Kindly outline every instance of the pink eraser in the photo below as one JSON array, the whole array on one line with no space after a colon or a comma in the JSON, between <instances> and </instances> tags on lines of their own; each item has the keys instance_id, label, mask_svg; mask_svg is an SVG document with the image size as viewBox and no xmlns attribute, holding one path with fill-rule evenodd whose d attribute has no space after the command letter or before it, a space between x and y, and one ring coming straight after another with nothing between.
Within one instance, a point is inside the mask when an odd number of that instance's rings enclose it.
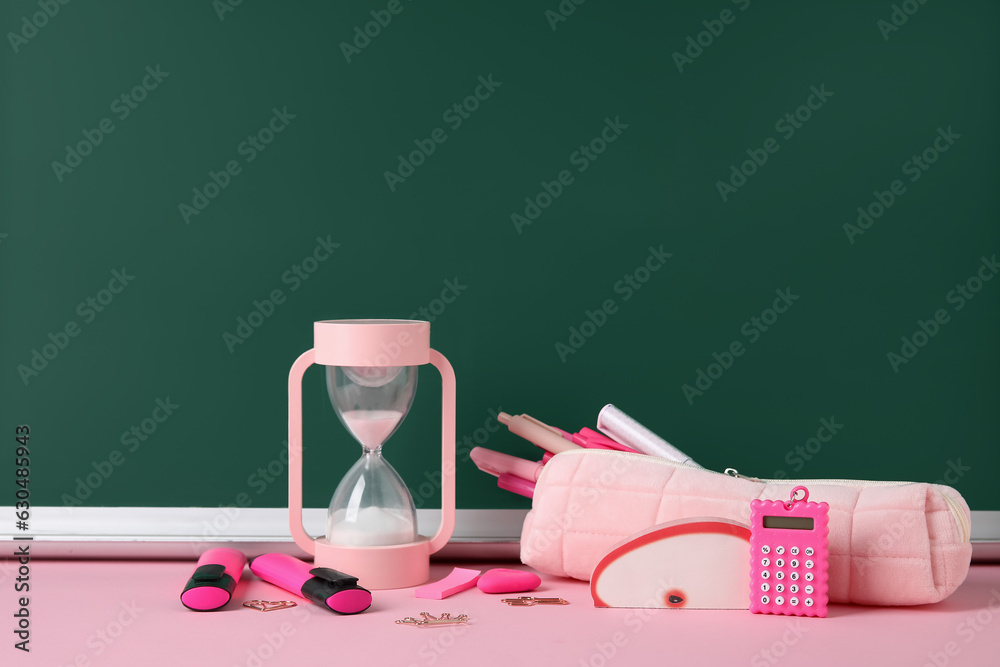
<instances>
[{"instance_id":1,"label":"pink eraser","mask_svg":"<svg viewBox=\"0 0 1000 667\"><path fill-rule=\"evenodd\" d=\"M443 599L460 592L474 587L478 581L481 571L455 567L445 578L434 583L423 586L415 590L415 597L427 599Z\"/></svg>"},{"instance_id":2,"label":"pink eraser","mask_svg":"<svg viewBox=\"0 0 1000 667\"><path fill-rule=\"evenodd\" d=\"M478 587L484 593L505 593L528 592L535 590L542 584L539 576L531 572L510 569L496 568L488 571L479 578Z\"/></svg>"}]
</instances>

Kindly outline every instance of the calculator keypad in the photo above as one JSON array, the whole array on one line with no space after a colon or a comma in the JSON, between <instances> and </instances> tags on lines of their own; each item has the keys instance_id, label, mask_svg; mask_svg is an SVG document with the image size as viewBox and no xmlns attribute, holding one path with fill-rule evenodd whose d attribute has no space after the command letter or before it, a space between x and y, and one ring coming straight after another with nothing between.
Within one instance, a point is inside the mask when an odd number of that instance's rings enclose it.
<instances>
[{"instance_id":1,"label":"calculator keypad","mask_svg":"<svg viewBox=\"0 0 1000 667\"><path fill-rule=\"evenodd\" d=\"M772 554L781 555L787 553L793 556L804 554L808 556L815 556L815 549L811 547L802 548L797 546L771 545L761 545L756 556L759 569L757 574L762 580L758 600L761 605L776 607L791 607L785 612L775 608L774 613L803 614L795 609L814 608L817 603L815 586L808 584L802 587L794 583L787 588L790 596L786 598L782 595L786 590L784 583L768 583L772 578L778 582L788 579L795 583L801 579L809 582L814 582L816 562L811 558L801 561L797 558L792 558L787 561L780 557L772 559L767 555ZM773 590L774 596L769 595ZM803 595L799 597L800 590Z\"/></svg>"}]
</instances>

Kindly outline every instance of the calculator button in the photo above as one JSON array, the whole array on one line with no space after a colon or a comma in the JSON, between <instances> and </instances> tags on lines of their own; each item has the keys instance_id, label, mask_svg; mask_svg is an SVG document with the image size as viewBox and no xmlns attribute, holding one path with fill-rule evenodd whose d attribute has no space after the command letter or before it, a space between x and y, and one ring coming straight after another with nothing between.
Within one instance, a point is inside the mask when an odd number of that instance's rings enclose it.
<instances>
[{"instance_id":1,"label":"calculator button","mask_svg":"<svg viewBox=\"0 0 1000 667\"><path fill-rule=\"evenodd\" d=\"M776 584L775 587L775 592L779 593L784 592L784 585L782 584Z\"/></svg>"},{"instance_id":2,"label":"calculator button","mask_svg":"<svg viewBox=\"0 0 1000 667\"><path fill-rule=\"evenodd\" d=\"M809 607L813 606L814 603L812 598L807 597L804 601L805 606Z\"/></svg>"},{"instance_id":3,"label":"calculator button","mask_svg":"<svg viewBox=\"0 0 1000 667\"><path fill-rule=\"evenodd\" d=\"M791 597L789 600L789 604L793 606L797 606L799 601L797 597Z\"/></svg>"},{"instance_id":4,"label":"calculator button","mask_svg":"<svg viewBox=\"0 0 1000 667\"><path fill-rule=\"evenodd\" d=\"M770 600L770 599L767 595L763 595L760 599L761 603L765 605L769 604Z\"/></svg>"},{"instance_id":5,"label":"calculator button","mask_svg":"<svg viewBox=\"0 0 1000 667\"><path fill-rule=\"evenodd\" d=\"M764 544L761 548L761 552L764 554L769 554L771 550L769 546Z\"/></svg>"},{"instance_id":6,"label":"calculator button","mask_svg":"<svg viewBox=\"0 0 1000 667\"><path fill-rule=\"evenodd\" d=\"M785 561L783 559L779 558L775 561L776 568L777 567L782 567L785 565Z\"/></svg>"},{"instance_id":7,"label":"calculator button","mask_svg":"<svg viewBox=\"0 0 1000 667\"><path fill-rule=\"evenodd\" d=\"M760 563L762 567L768 567L770 564L770 559L765 557L761 559Z\"/></svg>"},{"instance_id":8,"label":"calculator button","mask_svg":"<svg viewBox=\"0 0 1000 667\"><path fill-rule=\"evenodd\" d=\"M806 560L805 563L805 568L808 569L812 569L815 563L811 560Z\"/></svg>"},{"instance_id":9,"label":"calculator button","mask_svg":"<svg viewBox=\"0 0 1000 667\"><path fill-rule=\"evenodd\" d=\"M762 592L766 592L770 590L770 586L771 585L766 582L762 582L760 588Z\"/></svg>"},{"instance_id":10,"label":"calculator button","mask_svg":"<svg viewBox=\"0 0 1000 667\"><path fill-rule=\"evenodd\" d=\"M797 547L791 547L789 551L791 555L798 555L799 553L799 548Z\"/></svg>"},{"instance_id":11,"label":"calculator button","mask_svg":"<svg viewBox=\"0 0 1000 667\"><path fill-rule=\"evenodd\" d=\"M811 572L806 572L804 576L806 581L813 581L815 575Z\"/></svg>"},{"instance_id":12,"label":"calculator button","mask_svg":"<svg viewBox=\"0 0 1000 667\"><path fill-rule=\"evenodd\" d=\"M795 581L799 579L799 573L795 572L791 572L789 576L791 580Z\"/></svg>"},{"instance_id":13,"label":"calculator button","mask_svg":"<svg viewBox=\"0 0 1000 667\"><path fill-rule=\"evenodd\" d=\"M777 605L783 605L784 603L784 598L780 596L777 596L773 602Z\"/></svg>"},{"instance_id":14,"label":"calculator button","mask_svg":"<svg viewBox=\"0 0 1000 667\"><path fill-rule=\"evenodd\" d=\"M804 588L804 592L809 595L813 594L814 590L814 587L810 585L806 585Z\"/></svg>"},{"instance_id":15,"label":"calculator button","mask_svg":"<svg viewBox=\"0 0 1000 667\"><path fill-rule=\"evenodd\" d=\"M770 577L770 572L767 570L763 570L760 574L761 578L764 579L769 579Z\"/></svg>"},{"instance_id":16,"label":"calculator button","mask_svg":"<svg viewBox=\"0 0 1000 667\"><path fill-rule=\"evenodd\" d=\"M791 568L795 568L799 567L799 561L796 559L792 559L789 564Z\"/></svg>"},{"instance_id":17,"label":"calculator button","mask_svg":"<svg viewBox=\"0 0 1000 667\"><path fill-rule=\"evenodd\" d=\"M776 579L780 580L784 579L784 572L780 570L775 573L775 575Z\"/></svg>"},{"instance_id":18,"label":"calculator button","mask_svg":"<svg viewBox=\"0 0 1000 667\"><path fill-rule=\"evenodd\" d=\"M814 553L814 549L811 547L807 547L805 550L805 555L808 556L813 556L815 552Z\"/></svg>"},{"instance_id":19,"label":"calculator button","mask_svg":"<svg viewBox=\"0 0 1000 667\"><path fill-rule=\"evenodd\" d=\"M792 584L789 589L791 593L798 593L799 589L799 586L795 584Z\"/></svg>"},{"instance_id":20,"label":"calculator button","mask_svg":"<svg viewBox=\"0 0 1000 667\"><path fill-rule=\"evenodd\" d=\"M777 546L775 549L775 553L779 555L785 554L785 550L783 546Z\"/></svg>"}]
</instances>

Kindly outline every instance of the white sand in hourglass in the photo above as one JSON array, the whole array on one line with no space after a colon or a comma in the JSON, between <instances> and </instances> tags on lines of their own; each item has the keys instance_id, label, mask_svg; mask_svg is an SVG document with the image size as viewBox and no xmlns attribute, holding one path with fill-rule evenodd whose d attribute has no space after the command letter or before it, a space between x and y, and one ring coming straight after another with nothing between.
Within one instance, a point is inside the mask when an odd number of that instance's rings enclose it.
<instances>
[{"instance_id":1,"label":"white sand in hourglass","mask_svg":"<svg viewBox=\"0 0 1000 667\"><path fill-rule=\"evenodd\" d=\"M353 546L382 546L412 542L416 536L415 528L409 515L374 506L369 506L353 512L345 509L337 510L329 519L327 534L330 541L339 544Z\"/></svg>"}]
</instances>

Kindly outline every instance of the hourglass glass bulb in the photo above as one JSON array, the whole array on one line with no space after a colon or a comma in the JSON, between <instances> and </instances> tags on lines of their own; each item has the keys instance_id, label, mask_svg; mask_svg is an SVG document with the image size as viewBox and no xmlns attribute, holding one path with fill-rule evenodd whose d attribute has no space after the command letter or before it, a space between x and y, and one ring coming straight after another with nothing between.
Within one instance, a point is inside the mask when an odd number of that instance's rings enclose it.
<instances>
[{"instance_id":1,"label":"hourglass glass bulb","mask_svg":"<svg viewBox=\"0 0 1000 667\"><path fill-rule=\"evenodd\" d=\"M342 423L363 448L363 455L340 482L329 506L326 538L333 544L377 546L408 543L416 539L416 513L412 497L398 474L382 456L382 446L395 431L409 410L415 393L418 367L327 367L327 382L331 401Z\"/></svg>"}]
</instances>

